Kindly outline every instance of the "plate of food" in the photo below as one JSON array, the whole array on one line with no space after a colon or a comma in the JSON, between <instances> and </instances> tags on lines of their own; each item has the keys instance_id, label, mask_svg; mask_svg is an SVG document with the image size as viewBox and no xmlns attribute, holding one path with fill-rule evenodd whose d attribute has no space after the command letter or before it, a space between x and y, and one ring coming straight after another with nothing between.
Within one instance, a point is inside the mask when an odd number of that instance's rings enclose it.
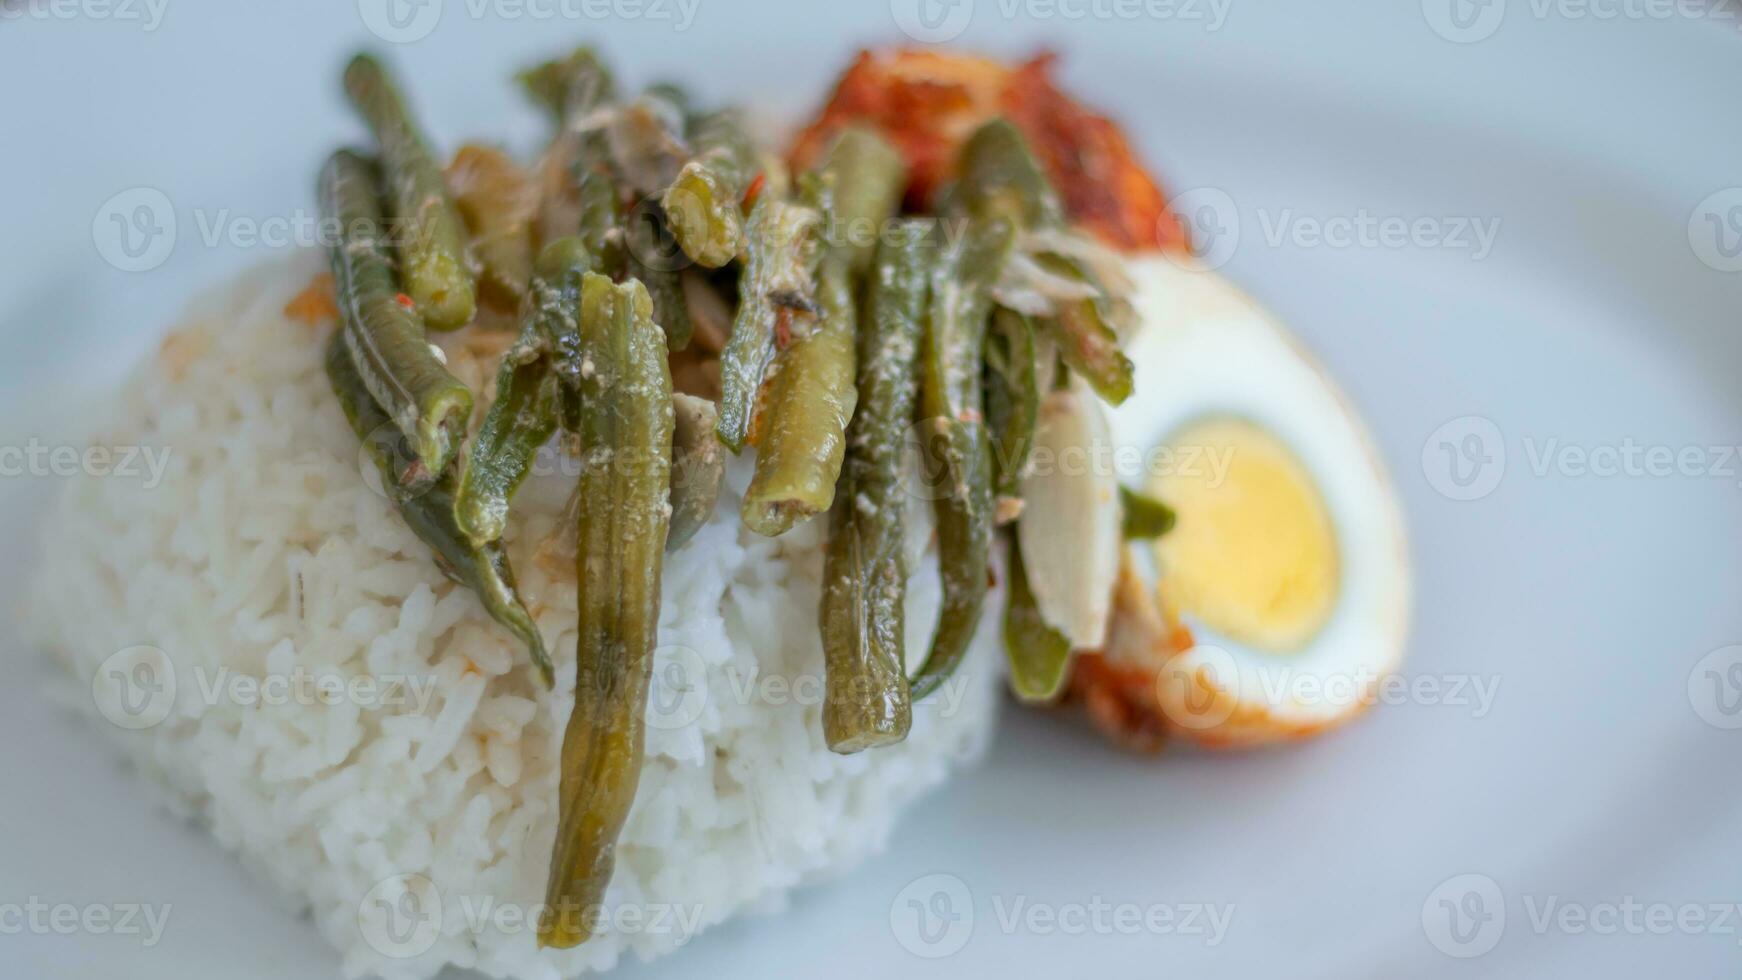
<instances>
[{"instance_id":1,"label":"plate of food","mask_svg":"<svg viewBox=\"0 0 1742 980\"><path fill-rule=\"evenodd\" d=\"M1487 27L1423 10L1371 28L1403 48L1356 72L1267 61L1302 24L1167 17L1224 55L1149 69L1135 40L1161 23L1096 7L1038 49L1008 27L1054 27L1054 9L895 4L788 69L758 60L772 28L703 10L598 13L434 6L277 26L321 53L238 76L223 106L295 87L277 127L248 120L193 147L143 150L136 179L73 172L43 181L41 248L7 247L23 274L0 295L14 408L6 442L19 681L5 694L16 798L0 890L0 935L33 975L495 977L1065 972L1140 968L1196 975L1436 975L1715 969L1735 954L1733 782L1714 777L1742 728L1734 540L1734 356L1736 175L1710 163L1733 136L1620 140L1597 93L1481 114L1432 84L1433 72L1493 62L1489 91L1537 78L1533 56L1615 36L1568 13ZM1651 56L1724 75L1710 23L1644 25ZM224 34L226 14L121 40L83 13L101 43L192 50ZM1163 108L1133 95L1134 78L1195 93ZM1641 129L1662 135L1708 108L1688 99Z\"/></svg>"}]
</instances>

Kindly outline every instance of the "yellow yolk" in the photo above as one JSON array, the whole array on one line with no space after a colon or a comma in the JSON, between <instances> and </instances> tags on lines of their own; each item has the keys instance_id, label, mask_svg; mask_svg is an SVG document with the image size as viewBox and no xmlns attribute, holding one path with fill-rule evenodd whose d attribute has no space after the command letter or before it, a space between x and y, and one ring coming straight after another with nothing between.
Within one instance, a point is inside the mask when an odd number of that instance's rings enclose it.
<instances>
[{"instance_id":1,"label":"yellow yolk","mask_svg":"<svg viewBox=\"0 0 1742 980\"><path fill-rule=\"evenodd\" d=\"M1319 492L1302 463L1274 435L1250 422L1218 416L1189 423L1169 439L1170 464L1149 484L1151 493L1177 511L1177 525L1155 543L1164 604L1232 639L1267 652L1286 653L1303 647L1327 621L1338 594L1340 569L1334 528Z\"/></svg>"}]
</instances>

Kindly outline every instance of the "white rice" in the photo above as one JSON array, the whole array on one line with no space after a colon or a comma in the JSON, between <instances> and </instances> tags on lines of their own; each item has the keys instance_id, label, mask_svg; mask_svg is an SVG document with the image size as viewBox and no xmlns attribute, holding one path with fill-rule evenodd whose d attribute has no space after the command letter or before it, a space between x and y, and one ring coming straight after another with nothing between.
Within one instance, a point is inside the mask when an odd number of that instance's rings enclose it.
<instances>
[{"instance_id":1,"label":"white rice","mask_svg":"<svg viewBox=\"0 0 1742 980\"><path fill-rule=\"evenodd\" d=\"M652 958L744 908L777 908L786 889L845 868L882 846L900 810L984 747L997 699L992 607L968 663L944 690L916 707L912 734L902 745L845 758L828 752L820 731L821 654L816 625L821 557L816 522L775 541L744 532L735 514L748 472L736 465L713 523L666 563L660 641L643 772L596 937L573 951L538 951L534 931L555 829L556 761L572 702L575 600L573 575L533 554L553 525L573 476L538 473L519 494L508 543L525 594L557 662L558 690L541 690L522 650L432 564L429 553L363 478L357 447L320 370L326 330L287 318L283 307L323 266L307 251L203 299L126 389L97 443L169 453L161 481L84 477L69 485L43 530L51 547L27 607L32 631L89 693L81 699L136 765L246 863L308 911L353 976L428 978L450 963L500 977L549 978L608 968L627 950ZM935 566L914 578L909 608L909 651L922 649L938 604ZM479 390L490 376L489 360L446 341L453 370Z\"/></svg>"}]
</instances>

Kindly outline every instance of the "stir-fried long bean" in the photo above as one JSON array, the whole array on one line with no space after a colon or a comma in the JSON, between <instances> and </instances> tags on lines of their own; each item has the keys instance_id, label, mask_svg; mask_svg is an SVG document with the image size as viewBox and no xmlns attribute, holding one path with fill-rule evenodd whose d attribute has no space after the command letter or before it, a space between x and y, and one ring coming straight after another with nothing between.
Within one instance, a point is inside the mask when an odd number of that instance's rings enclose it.
<instances>
[{"instance_id":1,"label":"stir-fried long bean","mask_svg":"<svg viewBox=\"0 0 1742 980\"><path fill-rule=\"evenodd\" d=\"M1010 669L1010 681L1013 692L1023 701L1038 702L1051 701L1061 691L1068 674L1071 649L1067 638L1047 624L1040 612L1028 582L1016 535L1007 532L1009 589L1003 627L1003 637Z\"/></svg>"},{"instance_id":2,"label":"stir-fried long bean","mask_svg":"<svg viewBox=\"0 0 1742 980\"><path fill-rule=\"evenodd\" d=\"M406 290L431 329L452 330L468 324L476 310L476 290L463 220L447 193L441 169L382 64L367 54L358 54L347 66L343 80L350 100L374 132L379 146L396 250Z\"/></svg>"},{"instance_id":3,"label":"stir-fried long bean","mask_svg":"<svg viewBox=\"0 0 1742 980\"><path fill-rule=\"evenodd\" d=\"M604 116L614 96L614 82L610 72L590 49L580 48L565 59L548 63L521 76L532 97L551 112L559 130L546 158L539 238L547 243L578 234L588 246L598 269L615 274L622 248L616 230L621 221L621 205L611 167L611 156Z\"/></svg>"},{"instance_id":4,"label":"stir-fried long bean","mask_svg":"<svg viewBox=\"0 0 1742 980\"><path fill-rule=\"evenodd\" d=\"M724 478L725 459L723 449L713 433L718 411L712 401L675 391L672 400L674 419L670 490L671 517L666 540L667 554L679 550L711 519ZM559 524L559 533L566 530L570 539L580 513L583 486L578 484L566 503ZM574 557L573 543L571 539L566 546L558 546L552 553Z\"/></svg>"},{"instance_id":5,"label":"stir-fried long bean","mask_svg":"<svg viewBox=\"0 0 1742 980\"><path fill-rule=\"evenodd\" d=\"M336 335L329 344L325 363L329 381L354 432L363 441L380 472L384 490L418 538L431 548L437 563L449 577L475 592L489 615L516 637L527 649L546 686L554 681L553 668L539 631L518 594L506 553L496 541L478 547L467 540L455 522L455 489L451 470L426 487L408 487L400 478L390 453L379 439L380 430L392 423L374 400L346 344Z\"/></svg>"},{"instance_id":6,"label":"stir-fried long bean","mask_svg":"<svg viewBox=\"0 0 1742 980\"><path fill-rule=\"evenodd\" d=\"M724 476L725 459L723 449L714 433L718 418L717 407L709 400L679 393L673 396L674 421L670 499L672 510L666 546L668 552L677 550L689 541L712 517Z\"/></svg>"},{"instance_id":7,"label":"stir-fried long bean","mask_svg":"<svg viewBox=\"0 0 1742 980\"><path fill-rule=\"evenodd\" d=\"M822 219L816 209L766 198L758 202L749 219L749 233L752 243L740 280L739 305L727 344L721 354L722 395L718 436L735 453L740 451L751 435L764 375L777 352L780 339L809 335L817 319L813 268L818 245L815 236Z\"/></svg>"},{"instance_id":8,"label":"stir-fried long bean","mask_svg":"<svg viewBox=\"0 0 1742 980\"><path fill-rule=\"evenodd\" d=\"M920 411L923 447L933 481L944 602L925 664L910 684L916 701L936 689L958 666L978 624L988 586L990 539L994 519L990 444L982 411L982 355L992 305L991 292L1012 246L1014 230L1006 219L971 220L962 236L942 249L931 275L931 289L921 361Z\"/></svg>"},{"instance_id":9,"label":"stir-fried long bean","mask_svg":"<svg viewBox=\"0 0 1742 980\"><path fill-rule=\"evenodd\" d=\"M969 213L983 219L1001 218L1012 222L1021 232L1045 231L1064 227L1065 215L1056 194L1019 130L1007 120L997 120L980 127L962 149L956 197ZM1103 285L1079 257L1044 251L1035 258L1041 269L1067 283L1090 287L1096 296L1060 301L1054 315L1042 320L1041 325L1056 335L1061 356L1071 368L1081 374L1101 396L1116 405L1131 394L1133 364L1120 352L1110 304Z\"/></svg>"},{"instance_id":10,"label":"stir-fried long bean","mask_svg":"<svg viewBox=\"0 0 1742 980\"><path fill-rule=\"evenodd\" d=\"M1121 349L1109 299L1104 294L1095 297L1061 301L1053 317L1040 321L1052 331L1064 362L1083 377L1100 396L1111 404L1119 404L1129 397L1134 385L1134 367ZM1046 270L1069 279L1093 281L1093 275L1077 258L1044 253L1036 259Z\"/></svg>"},{"instance_id":11,"label":"stir-fried long bean","mask_svg":"<svg viewBox=\"0 0 1742 980\"><path fill-rule=\"evenodd\" d=\"M896 212L906 180L906 166L898 150L873 130L858 126L846 127L830 147L812 178L814 187L812 194L825 220L824 237L832 254L843 258L852 274L861 276L870 264L891 216Z\"/></svg>"},{"instance_id":12,"label":"stir-fried long bean","mask_svg":"<svg viewBox=\"0 0 1742 980\"><path fill-rule=\"evenodd\" d=\"M845 451L847 426L853 416L857 397L854 381L857 319L853 282L845 262L830 258L818 273L818 303L821 315L816 329L782 353L767 395L766 422L759 429L759 446L755 474L743 500L742 515L745 524L760 535L780 535L800 521L827 511L832 502Z\"/></svg>"},{"instance_id":13,"label":"stir-fried long bean","mask_svg":"<svg viewBox=\"0 0 1742 980\"><path fill-rule=\"evenodd\" d=\"M1162 537L1172 530L1176 522L1176 513L1163 502L1143 493L1121 486L1120 493L1123 537L1128 540L1151 540Z\"/></svg>"},{"instance_id":14,"label":"stir-fried long bean","mask_svg":"<svg viewBox=\"0 0 1742 980\"><path fill-rule=\"evenodd\" d=\"M591 273L584 280L580 318L583 355L593 368L581 378L582 418L577 434L584 466L579 489L576 526L579 617L575 701L562 746L558 829L538 939L541 946L570 947L586 940L595 921L589 911L601 901L612 872L617 837L632 803L642 764L643 725L659 618L661 564L668 532L668 490L673 430L672 392L663 335L652 319L650 298L638 283L615 284Z\"/></svg>"},{"instance_id":15,"label":"stir-fried long bean","mask_svg":"<svg viewBox=\"0 0 1742 980\"><path fill-rule=\"evenodd\" d=\"M630 277L640 280L647 289L653 302L655 319L665 331L669 351L680 351L688 346L694 331L681 275L682 268L687 264L670 236L668 220L658 206L650 203L632 214L626 233L628 273Z\"/></svg>"},{"instance_id":16,"label":"stir-fried long bean","mask_svg":"<svg viewBox=\"0 0 1742 980\"><path fill-rule=\"evenodd\" d=\"M994 313L985 352L987 386L985 392L986 413L992 441L994 490L996 497L997 524L1009 523L1021 513L1020 482L1031 452L1041 397L1033 323L1027 316L1001 308Z\"/></svg>"},{"instance_id":17,"label":"stir-fried long bean","mask_svg":"<svg viewBox=\"0 0 1742 980\"><path fill-rule=\"evenodd\" d=\"M672 219L674 231L686 254L707 268L721 267L739 255L745 247L746 230L743 218L744 198L760 169L759 159L737 112L725 109L696 119L688 134L693 155L662 197L663 206Z\"/></svg>"},{"instance_id":18,"label":"stir-fried long bean","mask_svg":"<svg viewBox=\"0 0 1742 980\"><path fill-rule=\"evenodd\" d=\"M585 248L576 237L554 242L543 250L523 308L521 334L503 356L498 369L496 395L471 446L460 480L456 510L457 523L472 541L480 544L500 538L506 525L510 498L529 472L537 453L556 429L565 392L553 363L557 350L573 351L578 345L577 336L581 281L589 266ZM570 374L580 369L564 362Z\"/></svg>"},{"instance_id":19,"label":"stir-fried long bean","mask_svg":"<svg viewBox=\"0 0 1742 980\"><path fill-rule=\"evenodd\" d=\"M865 320L859 335L858 407L848 432L847 454L831 514L820 616L827 671L823 726L831 750L848 753L902 740L911 725L911 706L905 664L904 603L908 570L904 565L904 494L901 484L903 437L913 415L914 377L928 291L931 221L902 221L875 256Z\"/></svg>"},{"instance_id":20,"label":"stir-fried long bean","mask_svg":"<svg viewBox=\"0 0 1742 980\"><path fill-rule=\"evenodd\" d=\"M565 127L580 120L575 112L588 113L615 98L614 80L608 68L591 48L582 45L565 57L548 61L519 73L516 78L525 93L559 125Z\"/></svg>"},{"instance_id":21,"label":"stir-fried long bean","mask_svg":"<svg viewBox=\"0 0 1742 980\"><path fill-rule=\"evenodd\" d=\"M873 257L880 236L898 204L906 172L900 156L886 141L868 129L853 127L838 137L815 171L805 176L806 198L823 218L822 263L817 275L818 325L809 335L796 334L778 355L766 393L764 415L754 428L759 450L755 475L743 505L745 523L759 533L774 535L827 510L833 499L855 401L854 368L858 286Z\"/></svg>"},{"instance_id":22,"label":"stir-fried long bean","mask_svg":"<svg viewBox=\"0 0 1742 980\"><path fill-rule=\"evenodd\" d=\"M407 485L427 484L443 472L463 435L472 404L472 392L446 369L430 347L422 320L401 301L400 286L384 241L377 167L369 160L345 149L332 155L321 174L319 194L324 217L339 226L341 238L329 251L344 340L370 393L412 444L413 461L398 477Z\"/></svg>"}]
</instances>

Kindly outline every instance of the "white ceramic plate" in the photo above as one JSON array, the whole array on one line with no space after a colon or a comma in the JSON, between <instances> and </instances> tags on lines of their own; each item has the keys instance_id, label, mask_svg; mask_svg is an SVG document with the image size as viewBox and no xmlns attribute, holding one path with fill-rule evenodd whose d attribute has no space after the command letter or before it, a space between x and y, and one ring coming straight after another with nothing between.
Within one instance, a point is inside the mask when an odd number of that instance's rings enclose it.
<instances>
[{"instance_id":1,"label":"white ceramic plate","mask_svg":"<svg viewBox=\"0 0 1742 980\"><path fill-rule=\"evenodd\" d=\"M1061 719L1010 710L988 763L912 813L886 855L835 884L799 893L788 912L708 932L680 954L623 976L841 976L1714 976L1736 969L1742 916L1718 907L1742 899L1741 667L1719 650L1742 640L1742 464L1727 447L1742 441L1742 258L1742 142L1733 96L1742 86L1737 14L1617 3L1223 4L1193 3L899 1L648 4L639 18L588 19L612 4L425 3L439 13L427 38L388 45L365 32L382 3L80 2L0 18L0 201L0 364L7 446L53 437L73 393L112 382L172 319L189 291L267 255L235 236L308 211L319 157L355 132L334 91L341 56L362 42L392 48L439 135L537 133L502 81L512 66L586 35L639 78L674 75L788 118L813 105L854 45L900 40L899 27L1013 54L1043 43L1064 51L1070 87L1123 119L1168 187L1232 206L1212 215L1241 232L1224 270L1284 316L1342 380L1390 459L1410 519L1420 598L1407 674L1422 687L1342 733L1300 747L1249 755L1125 758ZM0 960L11 977L328 977L337 957L196 829L160 812L103 741L38 695L48 667L9 635L0 720ZM19 917L31 903L170 905L162 941L39 928ZM174 247L147 273L116 269L111 213L133 213L139 187L161 192L178 220ZM30 573L32 517L54 479L4 478L5 595ZM1409 220L1414 240L1314 241L1357 224ZM1219 937L1195 908L1232 916Z\"/></svg>"}]
</instances>

